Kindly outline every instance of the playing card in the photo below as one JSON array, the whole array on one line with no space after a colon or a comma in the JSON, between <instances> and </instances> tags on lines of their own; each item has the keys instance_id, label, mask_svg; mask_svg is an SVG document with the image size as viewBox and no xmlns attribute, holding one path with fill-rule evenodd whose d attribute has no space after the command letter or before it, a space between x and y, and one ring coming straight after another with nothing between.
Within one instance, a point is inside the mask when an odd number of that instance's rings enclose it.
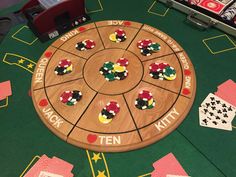
<instances>
[{"instance_id":1,"label":"playing card","mask_svg":"<svg viewBox=\"0 0 236 177\"><path fill-rule=\"evenodd\" d=\"M6 97L13 95L12 94L11 86L11 82L8 80L9 81L1 82L0 85L0 101L6 99Z\"/></svg>"},{"instance_id":2,"label":"playing card","mask_svg":"<svg viewBox=\"0 0 236 177\"><path fill-rule=\"evenodd\" d=\"M188 175L178 161L172 153L170 153L163 157L159 160L154 163L153 166L155 168L155 172L154 170L153 175L155 175L155 177L166 177L168 173L169 174L177 175L188 176Z\"/></svg>"},{"instance_id":3,"label":"playing card","mask_svg":"<svg viewBox=\"0 0 236 177\"><path fill-rule=\"evenodd\" d=\"M54 174L60 175L64 177L64 176L67 177L68 175L71 171L73 167L74 166L68 163L63 160L56 157L53 157L48 165L44 170L44 171Z\"/></svg>"},{"instance_id":4,"label":"playing card","mask_svg":"<svg viewBox=\"0 0 236 177\"><path fill-rule=\"evenodd\" d=\"M236 105L236 97L233 96L228 93L224 93L223 91L219 90L213 94L215 94L215 95L227 102L235 107ZM236 89L235 91L235 96L236 94Z\"/></svg>"},{"instance_id":5,"label":"playing card","mask_svg":"<svg viewBox=\"0 0 236 177\"><path fill-rule=\"evenodd\" d=\"M187 176L177 175L173 175L169 174L165 177L189 177L191 176Z\"/></svg>"},{"instance_id":6,"label":"playing card","mask_svg":"<svg viewBox=\"0 0 236 177\"><path fill-rule=\"evenodd\" d=\"M45 155L43 155L32 167L24 176L25 177L38 177L38 176L42 170L44 170L48 165L48 164L51 159L49 158Z\"/></svg>"},{"instance_id":7,"label":"playing card","mask_svg":"<svg viewBox=\"0 0 236 177\"><path fill-rule=\"evenodd\" d=\"M221 84L217 87L219 91L220 90L226 92L226 93L229 92L230 94L235 93L236 89L236 83L232 80L230 79Z\"/></svg>"},{"instance_id":8,"label":"playing card","mask_svg":"<svg viewBox=\"0 0 236 177\"><path fill-rule=\"evenodd\" d=\"M230 122L232 121L235 116L236 111L235 107L231 105L227 102L215 95L211 93L205 98L206 99L202 102L201 107L206 108L208 108L207 109L209 113L213 113L216 116L226 120Z\"/></svg>"},{"instance_id":9,"label":"playing card","mask_svg":"<svg viewBox=\"0 0 236 177\"><path fill-rule=\"evenodd\" d=\"M223 3L218 2L214 0L202 0L201 2L196 5L202 8L207 10L216 14L220 14L223 10L225 6Z\"/></svg>"},{"instance_id":10,"label":"playing card","mask_svg":"<svg viewBox=\"0 0 236 177\"><path fill-rule=\"evenodd\" d=\"M54 159L54 162L61 165L62 167L63 165L63 168L67 171L72 171L73 167L73 165L61 159L54 156L52 159L53 161Z\"/></svg>"},{"instance_id":11,"label":"playing card","mask_svg":"<svg viewBox=\"0 0 236 177\"><path fill-rule=\"evenodd\" d=\"M209 114L204 112L202 108L199 108L199 124L204 127L214 128L226 130L232 131L232 124L230 120L229 122L224 120L223 120L220 118L214 115L215 114L211 115Z\"/></svg>"},{"instance_id":12,"label":"playing card","mask_svg":"<svg viewBox=\"0 0 236 177\"><path fill-rule=\"evenodd\" d=\"M55 174L43 171L41 171L38 177L64 177L61 175Z\"/></svg>"}]
</instances>

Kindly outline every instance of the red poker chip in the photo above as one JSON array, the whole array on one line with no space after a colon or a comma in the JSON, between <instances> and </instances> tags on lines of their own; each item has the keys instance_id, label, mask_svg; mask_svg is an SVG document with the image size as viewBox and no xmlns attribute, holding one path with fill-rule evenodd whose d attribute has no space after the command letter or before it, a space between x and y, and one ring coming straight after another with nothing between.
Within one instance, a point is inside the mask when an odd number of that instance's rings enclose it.
<instances>
[{"instance_id":1,"label":"red poker chip","mask_svg":"<svg viewBox=\"0 0 236 177\"><path fill-rule=\"evenodd\" d=\"M128 59L124 58L119 58L116 63L121 66L127 66L129 63Z\"/></svg>"},{"instance_id":2,"label":"red poker chip","mask_svg":"<svg viewBox=\"0 0 236 177\"><path fill-rule=\"evenodd\" d=\"M83 42L85 46L85 48L90 49L94 48L96 44L94 44L96 43L92 40L87 39L83 41Z\"/></svg>"},{"instance_id":3,"label":"red poker chip","mask_svg":"<svg viewBox=\"0 0 236 177\"><path fill-rule=\"evenodd\" d=\"M120 107L118 103L114 101L112 101L108 103L105 108L108 112L114 112L116 114L120 111Z\"/></svg>"},{"instance_id":4,"label":"red poker chip","mask_svg":"<svg viewBox=\"0 0 236 177\"><path fill-rule=\"evenodd\" d=\"M152 44L152 40L148 39L146 39L138 41L137 46L137 47L141 49L146 48Z\"/></svg>"},{"instance_id":5,"label":"red poker chip","mask_svg":"<svg viewBox=\"0 0 236 177\"><path fill-rule=\"evenodd\" d=\"M156 72L157 71L159 67L158 63L151 63L149 66L149 70L152 72Z\"/></svg>"},{"instance_id":6,"label":"red poker chip","mask_svg":"<svg viewBox=\"0 0 236 177\"><path fill-rule=\"evenodd\" d=\"M149 65L149 70L152 72L162 71L164 69L169 66L171 66L169 64L165 63L159 63L155 62L157 63L153 63Z\"/></svg>"},{"instance_id":7,"label":"red poker chip","mask_svg":"<svg viewBox=\"0 0 236 177\"><path fill-rule=\"evenodd\" d=\"M59 67L63 67L66 68L70 66L71 66L72 62L68 59L64 59L59 62Z\"/></svg>"},{"instance_id":8,"label":"red poker chip","mask_svg":"<svg viewBox=\"0 0 236 177\"><path fill-rule=\"evenodd\" d=\"M124 30L122 29L117 29L115 32L116 35L120 37L127 35L126 34Z\"/></svg>"},{"instance_id":9,"label":"red poker chip","mask_svg":"<svg viewBox=\"0 0 236 177\"><path fill-rule=\"evenodd\" d=\"M145 100L149 100L153 98L152 94L148 91L147 90L143 90L139 93L138 97Z\"/></svg>"},{"instance_id":10,"label":"red poker chip","mask_svg":"<svg viewBox=\"0 0 236 177\"><path fill-rule=\"evenodd\" d=\"M72 91L65 91L61 94L60 99L60 100L62 103L66 103L72 99L73 93Z\"/></svg>"},{"instance_id":11,"label":"red poker chip","mask_svg":"<svg viewBox=\"0 0 236 177\"><path fill-rule=\"evenodd\" d=\"M167 63L159 63L159 69L161 70L166 69L164 68L171 66Z\"/></svg>"}]
</instances>

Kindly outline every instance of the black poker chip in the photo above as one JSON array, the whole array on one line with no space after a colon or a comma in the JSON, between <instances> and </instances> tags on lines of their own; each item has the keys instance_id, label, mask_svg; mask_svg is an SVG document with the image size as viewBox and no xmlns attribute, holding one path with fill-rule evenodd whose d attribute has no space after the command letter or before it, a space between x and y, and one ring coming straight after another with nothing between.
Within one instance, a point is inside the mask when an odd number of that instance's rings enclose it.
<instances>
[{"instance_id":1,"label":"black poker chip","mask_svg":"<svg viewBox=\"0 0 236 177\"><path fill-rule=\"evenodd\" d=\"M100 74L102 74L104 76L112 72L110 71L112 70L106 69L108 68L101 67L99 70Z\"/></svg>"},{"instance_id":2,"label":"black poker chip","mask_svg":"<svg viewBox=\"0 0 236 177\"><path fill-rule=\"evenodd\" d=\"M141 109L142 110L147 109L148 105L148 101L146 100L140 99L142 98L138 98L135 100L135 104L136 108Z\"/></svg>"},{"instance_id":3,"label":"black poker chip","mask_svg":"<svg viewBox=\"0 0 236 177\"><path fill-rule=\"evenodd\" d=\"M157 72L150 71L149 75L154 79L164 80L162 79L164 79L163 73L161 72L155 71Z\"/></svg>"},{"instance_id":4,"label":"black poker chip","mask_svg":"<svg viewBox=\"0 0 236 177\"><path fill-rule=\"evenodd\" d=\"M54 71L56 75L63 75L67 73L67 71L65 67L61 67L57 66Z\"/></svg>"},{"instance_id":5,"label":"black poker chip","mask_svg":"<svg viewBox=\"0 0 236 177\"><path fill-rule=\"evenodd\" d=\"M127 71L123 71L125 72L115 72L114 74L116 79L119 80L124 80L127 76Z\"/></svg>"},{"instance_id":6,"label":"black poker chip","mask_svg":"<svg viewBox=\"0 0 236 177\"><path fill-rule=\"evenodd\" d=\"M86 50L85 44L82 42L78 42L80 43L77 43L75 47L76 47L77 50L81 51Z\"/></svg>"},{"instance_id":7,"label":"black poker chip","mask_svg":"<svg viewBox=\"0 0 236 177\"><path fill-rule=\"evenodd\" d=\"M116 37L117 41L121 42L125 41L127 37L125 36L120 36L116 35Z\"/></svg>"},{"instance_id":8,"label":"black poker chip","mask_svg":"<svg viewBox=\"0 0 236 177\"><path fill-rule=\"evenodd\" d=\"M72 99L75 99L77 101L81 100L82 96L82 93L80 91L76 90L74 90L72 94Z\"/></svg>"},{"instance_id":9,"label":"black poker chip","mask_svg":"<svg viewBox=\"0 0 236 177\"><path fill-rule=\"evenodd\" d=\"M103 116L104 114L107 119L111 119L114 118L115 115L109 112L105 109L102 109L101 113Z\"/></svg>"},{"instance_id":10,"label":"black poker chip","mask_svg":"<svg viewBox=\"0 0 236 177\"><path fill-rule=\"evenodd\" d=\"M141 54L145 56L150 56L152 54L152 50L148 48L142 48L141 50Z\"/></svg>"}]
</instances>

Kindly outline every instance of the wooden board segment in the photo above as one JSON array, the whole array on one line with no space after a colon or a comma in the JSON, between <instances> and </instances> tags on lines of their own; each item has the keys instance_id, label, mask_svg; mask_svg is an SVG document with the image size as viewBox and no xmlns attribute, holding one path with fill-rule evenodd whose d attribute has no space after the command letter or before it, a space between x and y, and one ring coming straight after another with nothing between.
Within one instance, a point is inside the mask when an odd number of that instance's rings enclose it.
<instances>
[{"instance_id":1,"label":"wooden board segment","mask_svg":"<svg viewBox=\"0 0 236 177\"><path fill-rule=\"evenodd\" d=\"M56 41L44 52L37 65L32 80L32 96L35 108L45 125L55 134L67 142L80 147L97 151L116 152L127 151L144 147L157 141L174 131L187 115L193 103L196 89L196 81L194 68L188 56L181 46L174 40L166 34L153 27L135 22L118 20L109 20L88 24L73 30L61 37ZM99 73L99 68L107 61L115 62L121 57L126 57L129 61L127 68L129 73L126 79L121 81L117 80L109 82ZM155 62L166 62L176 69L177 73L177 77L174 81L156 80L150 77L149 72L149 65ZM103 124L98 120L98 116L101 111L109 101L116 101L120 106L120 111L109 124ZM144 110L140 110L135 107L135 100L141 90L147 90L151 92L156 103L155 108ZM137 42L144 39L150 39L154 42L158 42L161 46L161 50L149 56L143 56L137 46ZM80 90L83 95L81 100L74 106L68 106L60 101L60 95L67 90ZM73 65L73 72L62 76L55 75L54 70L60 60L65 58L71 60ZM124 42L116 43L109 40L109 35L119 28L124 29L128 39ZM82 51L78 51L75 47L76 43L86 39L91 39L95 41L96 45L93 49Z\"/></svg>"}]
</instances>

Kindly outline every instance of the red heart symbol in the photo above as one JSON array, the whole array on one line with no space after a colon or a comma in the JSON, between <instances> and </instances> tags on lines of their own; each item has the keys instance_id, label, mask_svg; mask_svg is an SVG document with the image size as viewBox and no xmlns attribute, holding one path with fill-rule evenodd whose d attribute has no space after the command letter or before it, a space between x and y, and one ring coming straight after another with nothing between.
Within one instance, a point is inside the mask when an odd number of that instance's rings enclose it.
<instances>
[{"instance_id":1,"label":"red heart symbol","mask_svg":"<svg viewBox=\"0 0 236 177\"><path fill-rule=\"evenodd\" d=\"M90 133L87 137L87 141L90 143L94 143L97 139L97 135L91 134Z\"/></svg>"},{"instance_id":2,"label":"red heart symbol","mask_svg":"<svg viewBox=\"0 0 236 177\"><path fill-rule=\"evenodd\" d=\"M130 26L131 24L131 22L127 21L125 21L124 24L126 26Z\"/></svg>"},{"instance_id":3,"label":"red heart symbol","mask_svg":"<svg viewBox=\"0 0 236 177\"><path fill-rule=\"evenodd\" d=\"M83 27L79 27L78 30L81 32L85 30L87 28Z\"/></svg>"},{"instance_id":4,"label":"red heart symbol","mask_svg":"<svg viewBox=\"0 0 236 177\"><path fill-rule=\"evenodd\" d=\"M52 56L52 52L48 51L47 52L46 51L44 55L46 58L50 58Z\"/></svg>"},{"instance_id":5,"label":"red heart symbol","mask_svg":"<svg viewBox=\"0 0 236 177\"><path fill-rule=\"evenodd\" d=\"M39 106L44 107L48 105L48 103L47 99L41 99L39 103Z\"/></svg>"},{"instance_id":6,"label":"red heart symbol","mask_svg":"<svg viewBox=\"0 0 236 177\"><path fill-rule=\"evenodd\" d=\"M188 76L191 75L191 71L187 69L184 70L184 75Z\"/></svg>"},{"instance_id":7,"label":"red heart symbol","mask_svg":"<svg viewBox=\"0 0 236 177\"><path fill-rule=\"evenodd\" d=\"M185 96L186 95L190 94L190 93L189 89L185 88L184 88L182 92Z\"/></svg>"}]
</instances>

